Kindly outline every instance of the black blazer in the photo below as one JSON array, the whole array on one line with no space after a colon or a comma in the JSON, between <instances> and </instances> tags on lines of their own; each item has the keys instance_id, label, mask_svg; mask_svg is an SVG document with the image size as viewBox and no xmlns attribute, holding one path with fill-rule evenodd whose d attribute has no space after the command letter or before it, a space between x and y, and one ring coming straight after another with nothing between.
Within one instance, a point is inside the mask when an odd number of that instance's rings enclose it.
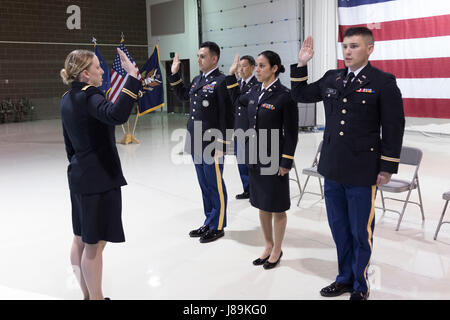
<instances>
[{"instance_id":1,"label":"black blazer","mask_svg":"<svg viewBox=\"0 0 450 320\"><path fill-rule=\"evenodd\" d=\"M231 137L226 137L226 130L234 127L234 118L232 104L225 85L225 76L217 68L206 79L200 75L196 76L189 87L184 86L179 73L169 76L169 82L177 97L182 101L190 101L190 106L189 119L187 125L187 129L190 135L190 145L184 150L189 153L194 154L195 140L201 147L200 151L202 154L206 147L214 141L215 149L226 151L225 145L230 143ZM213 135L209 141L203 141L203 136L206 132L210 133L212 128L220 131L221 137L216 139ZM196 136L197 132L194 132L194 123L196 122L201 125L201 136ZM213 148L212 154L215 152Z\"/></svg>"},{"instance_id":2,"label":"black blazer","mask_svg":"<svg viewBox=\"0 0 450 320\"><path fill-rule=\"evenodd\" d=\"M318 171L325 177L344 184L367 186L375 185L378 173L382 171L393 173L397 173L403 137L405 121L401 93L392 74L387 73L373 67L369 63L357 76L350 85L344 88L343 81L346 76L347 69L330 70L319 80L311 84L307 84L307 68L291 64L291 74L292 96L295 101L308 103L313 102L323 101L325 110L326 123L323 145L318 167ZM383 131L380 137L380 126Z\"/></svg>"},{"instance_id":3,"label":"black blazer","mask_svg":"<svg viewBox=\"0 0 450 320\"><path fill-rule=\"evenodd\" d=\"M140 81L130 76L126 82L115 104L107 101L103 93L98 88L79 82L73 82L70 90L63 96L60 107L65 145L68 159L70 163L67 171L70 190L75 193L84 194L101 193L127 184L123 176L115 139L115 126L126 122L136 101L141 85Z\"/></svg>"},{"instance_id":4,"label":"black blazer","mask_svg":"<svg viewBox=\"0 0 450 320\"><path fill-rule=\"evenodd\" d=\"M249 123L247 105L243 105L238 103L240 102L236 101L234 103L234 107L235 113L234 111L235 120L234 129L241 129L245 131L249 128ZM241 89L241 94L244 94L248 92L254 85L259 84L260 84L257 80L257 78L253 75L249 81L250 82L246 83L241 87L242 79L238 81L238 84Z\"/></svg>"},{"instance_id":5,"label":"black blazer","mask_svg":"<svg viewBox=\"0 0 450 320\"><path fill-rule=\"evenodd\" d=\"M269 157L272 155L272 143L278 143L278 154L279 166L289 169L291 169L298 140L298 109L297 105L291 98L290 90L282 85L278 79L261 98L259 102L258 101L261 91L261 84L254 85L247 93L241 94L240 89L237 83L235 76L226 76L228 90L232 100L244 106L247 106L249 122L249 129L247 133L248 140L246 142L246 163L252 168L270 167L270 163L264 163L260 156L259 147L266 149L260 151ZM272 130L278 130L278 142L272 142ZM262 136L260 129L267 130L266 137Z\"/></svg>"}]
</instances>

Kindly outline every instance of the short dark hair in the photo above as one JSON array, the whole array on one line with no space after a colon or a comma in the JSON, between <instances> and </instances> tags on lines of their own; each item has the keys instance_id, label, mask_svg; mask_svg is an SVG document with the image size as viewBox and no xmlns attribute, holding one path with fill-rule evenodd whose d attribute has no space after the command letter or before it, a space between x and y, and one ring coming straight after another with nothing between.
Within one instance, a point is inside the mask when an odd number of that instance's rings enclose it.
<instances>
[{"instance_id":1,"label":"short dark hair","mask_svg":"<svg viewBox=\"0 0 450 320\"><path fill-rule=\"evenodd\" d=\"M372 31L366 27L350 27L352 28L348 28L344 33L343 38L355 36L362 36L369 40L367 43L369 44L373 44L374 43L374 39Z\"/></svg>"},{"instance_id":2,"label":"short dark hair","mask_svg":"<svg viewBox=\"0 0 450 320\"><path fill-rule=\"evenodd\" d=\"M278 66L278 68L275 74L275 76L277 76L281 73L283 73L285 72L285 68L281 63L281 59L279 55L275 52L273 51L267 50L262 52L258 55L263 55L269 62L270 66L272 67L276 65Z\"/></svg>"},{"instance_id":3,"label":"short dark hair","mask_svg":"<svg viewBox=\"0 0 450 320\"><path fill-rule=\"evenodd\" d=\"M205 42L203 42L200 46L200 48L208 48L210 52L216 55L217 55L219 61L220 57L220 49L218 45L214 42L208 41Z\"/></svg>"},{"instance_id":4,"label":"short dark hair","mask_svg":"<svg viewBox=\"0 0 450 320\"><path fill-rule=\"evenodd\" d=\"M244 59L248 61L251 66L255 66L255 60L252 56L248 55L245 55L241 57L240 60L244 60Z\"/></svg>"}]
</instances>

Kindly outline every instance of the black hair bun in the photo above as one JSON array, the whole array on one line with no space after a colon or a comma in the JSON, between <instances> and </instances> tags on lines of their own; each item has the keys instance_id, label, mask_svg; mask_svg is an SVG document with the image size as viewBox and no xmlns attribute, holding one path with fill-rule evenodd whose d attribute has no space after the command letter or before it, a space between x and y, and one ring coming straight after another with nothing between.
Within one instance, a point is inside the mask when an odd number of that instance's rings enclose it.
<instances>
[{"instance_id":1,"label":"black hair bun","mask_svg":"<svg viewBox=\"0 0 450 320\"><path fill-rule=\"evenodd\" d=\"M280 73L284 73L286 71L284 65L281 65L279 69Z\"/></svg>"}]
</instances>

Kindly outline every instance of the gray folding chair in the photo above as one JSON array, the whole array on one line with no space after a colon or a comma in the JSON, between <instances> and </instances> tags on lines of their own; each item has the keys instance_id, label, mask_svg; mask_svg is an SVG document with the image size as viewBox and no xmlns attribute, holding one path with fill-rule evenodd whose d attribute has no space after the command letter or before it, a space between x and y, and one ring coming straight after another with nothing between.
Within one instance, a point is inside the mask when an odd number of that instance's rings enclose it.
<instances>
[{"instance_id":1,"label":"gray folding chair","mask_svg":"<svg viewBox=\"0 0 450 320\"><path fill-rule=\"evenodd\" d=\"M438 233L443 223L450 223L450 221L443 221L444 216L450 199L450 191L447 192L445 192L442 196L443 199L446 200L443 211L441 215L440 220L438 225L434 236L434 240L436 240Z\"/></svg>"},{"instance_id":2,"label":"gray folding chair","mask_svg":"<svg viewBox=\"0 0 450 320\"><path fill-rule=\"evenodd\" d=\"M319 158L320 153L322 148L323 141L321 141L319 145L316 153L311 167L302 169L302 173L307 176L307 178L303 187L303 189L301 192L300 197L298 201L297 206L299 206L301 200L304 194L307 193L318 195L321 195L322 200L324 197L322 182L321 179L324 177L319 173L318 173L317 169ZM306 191L306 187L309 180L310 176L317 177L319 181L320 189L321 193L309 192Z\"/></svg>"},{"instance_id":3,"label":"gray folding chair","mask_svg":"<svg viewBox=\"0 0 450 320\"><path fill-rule=\"evenodd\" d=\"M295 181L298 186L300 194L301 196L302 190L300 183L298 172L295 164L295 161L293 161L293 163L292 167L294 170L296 177L296 179L292 178L289 178L289 180ZM297 196L293 196L292 198L291 196L291 199L296 197Z\"/></svg>"},{"instance_id":4,"label":"gray folding chair","mask_svg":"<svg viewBox=\"0 0 450 320\"><path fill-rule=\"evenodd\" d=\"M395 212L400 214L396 229L398 231L406 209L408 203L417 204L420 208L422 216L422 220L425 220L422 200L419 182L418 173L423 154L420 149L404 146L401 151L400 160L400 164L406 165L415 166L414 174L411 180L405 180L393 178L388 184L378 187L381 195L383 214L387 211ZM388 209L385 206L385 200L387 199L404 202L404 204L401 212L396 210ZM400 193L407 192L406 200L384 197L383 192ZM418 191L419 203L415 202L409 200L412 192L415 188Z\"/></svg>"}]
</instances>

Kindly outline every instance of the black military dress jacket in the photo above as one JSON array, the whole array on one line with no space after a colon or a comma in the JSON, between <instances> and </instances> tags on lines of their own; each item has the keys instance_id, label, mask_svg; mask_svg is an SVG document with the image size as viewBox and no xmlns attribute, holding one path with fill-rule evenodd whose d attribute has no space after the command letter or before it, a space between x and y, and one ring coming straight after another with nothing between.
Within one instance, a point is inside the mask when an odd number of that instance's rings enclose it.
<instances>
[{"instance_id":1,"label":"black military dress jacket","mask_svg":"<svg viewBox=\"0 0 450 320\"><path fill-rule=\"evenodd\" d=\"M291 169L298 140L298 109L297 105L291 98L290 90L281 84L280 79L271 85L258 102L261 92L262 84L255 85L246 93L242 95L235 76L226 76L228 90L233 101L247 107L249 122L249 138L246 142L246 162L250 168L256 169L270 166L266 161L260 158L259 147L267 148L262 153L270 158L272 154L272 147L271 134L273 130L278 130L278 154L279 166L289 169ZM267 137L262 136L260 129L267 130ZM252 162L252 157L257 160Z\"/></svg>"},{"instance_id":2,"label":"black military dress jacket","mask_svg":"<svg viewBox=\"0 0 450 320\"><path fill-rule=\"evenodd\" d=\"M311 84L307 84L307 67L299 67L291 64L291 91L294 101L308 103L323 101L325 110L326 124L323 139L323 144L318 167L318 172L326 178L345 184L360 186L370 186L376 184L378 173L382 171L390 173L397 173L400 158L405 122L401 93L396 83L395 77L374 67L369 64L361 70L353 81L345 89L343 82L346 76L347 69L330 70L319 80Z\"/></svg>"},{"instance_id":3,"label":"black military dress jacket","mask_svg":"<svg viewBox=\"0 0 450 320\"><path fill-rule=\"evenodd\" d=\"M235 121L234 129L241 129L245 131L249 128L249 123L247 107L246 105L242 105L237 102L235 102L234 107L235 113L234 111ZM257 80L257 78L253 75L248 82L247 82L243 85L242 86L243 79L242 79L238 81L238 86L239 84L241 94L244 94L248 92L254 85L259 84L260 84Z\"/></svg>"},{"instance_id":4,"label":"black military dress jacket","mask_svg":"<svg viewBox=\"0 0 450 320\"><path fill-rule=\"evenodd\" d=\"M227 129L233 129L234 123L233 106L227 91L225 83L225 75L216 68L206 78L201 75L196 76L189 87L184 86L179 73L175 74L169 76L169 82L177 97L182 101L190 101L190 106L189 119L187 125L187 129L190 135L190 145L188 142L184 151L194 155L194 151L195 141L201 144L201 150L197 150L203 153L207 146L213 142L216 150L226 151L226 145L231 143L231 136L227 137L226 132ZM206 133L211 132L211 129L216 129L220 131L221 137L216 139L214 136L203 142L203 137ZM201 124L201 137L194 136L194 122L197 121ZM214 156L214 148L211 155ZM201 156L199 153L195 155Z\"/></svg>"},{"instance_id":5,"label":"black military dress jacket","mask_svg":"<svg viewBox=\"0 0 450 320\"><path fill-rule=\"evenodd\" d=\"M68 178L70 190L75 193L82 194L88 194L101 193L127 184L122 171L115 138L115 126L126 122L137 99L141 85L140 81L130 76L126 82L118 99L114 104L106 100L102 91L95 87L81 82L73 82L70 90L63 96L60 107L65 145L68 159L70 163L68 167Z\"/></svg>"}]
</instances>

